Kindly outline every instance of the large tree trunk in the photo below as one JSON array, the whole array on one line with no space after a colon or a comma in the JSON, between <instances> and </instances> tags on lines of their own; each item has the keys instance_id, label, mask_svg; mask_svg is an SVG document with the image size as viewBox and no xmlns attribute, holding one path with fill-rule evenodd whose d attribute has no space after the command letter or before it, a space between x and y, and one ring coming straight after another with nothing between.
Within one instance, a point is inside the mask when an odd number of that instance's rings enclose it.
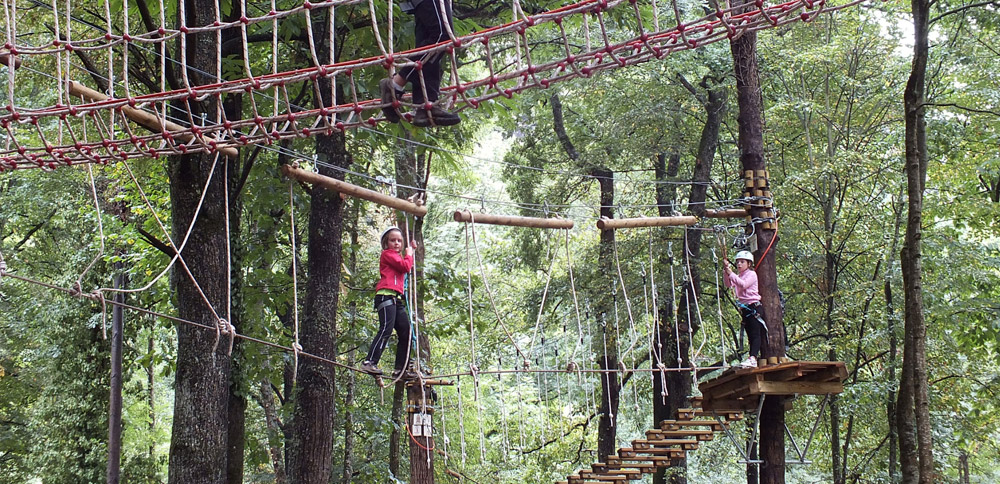
<instances>
[{"instance_id":1,"label":"large tree trunk","mask_svg":"<svg viewBox=\"0 0 1000 484\"><path fill-rule=\"evenodd\" d=\"M300 325L300 338L304 351L331 360L336 359L336 319L341 278L343 221L342 216L344 201L336 192L314 187L310 193L307 285L303 320ZM300 359L293 424L293 435L287 463L289 480L297 484L328 484L332 471L332 443L336 411L334 407L336 388L333 368L310 358ZM319 174L343 180L344 173L331 167L347 168L352 161L347 151L345 134L332 131L316 135L315 148L319 163ZM316 51L320 63L334 62L330 53L329 16L333 13L324 9L324 14L312 16L312 27L317 39ZM330 78L320 78L318 84L319 98L313 100L316 108L333 106L334 100ZM337 99L343 97L338 86Z\"/></svg>"},{"instance_id":2,"label":"large tree trunk","mask_svg":"<svg viewBox=\"0 0 1000 484\"><path fill-rule=\"evenodd\" d=\"M620 397L619 360L616 322L612 316L614 310L610 294L615 293L616 279L611 275L616 274L614 258L615 230L607 230L600 233L599 263L600 269L599 274L609 276L609 286L599 286L598 292L595 296L598 327L594 334L593 345L599 368L604 371L600 374L602 390L598 410L600 415L598 431L598 460L605 461L608 456L616 454L617 440L617 417ZM600 188L601 217L613 218L614 192L614 172L605 168L594 168L591 173L598 180Z\"/></svg>"},{"instance_id":3,"label":"large tree trunk","mask_svg":"<svg viewBox=\"0 0 1000 484\"><path fill-rule=\"evenodd\" d=\"M670 349L673 345L674 301L668 273L673 261L671 251L661 249L669 243L666 231L660 231L663 235L660 241L656 264L657 270L651 271L657 282L658 324L655 344L661 356L661 361L652 360L652 368L657 369L660 363L667 369L676 365L676 357ZM657 427L660 421L674 418L677 406L673 396L676 390L672 384L674 372L658 373L653 373L653 426ZM655 159L654 169L656 180L660 181L673 180L679 173L680 155L676 153L666 154L661 152ZM661 183L656 186L656 198L659 216L669 216L673 214L676 198L676 185L672 183ZM654 473L653 480L654 484L662 484L666 482L667 469L659 469Z\"/></svg>"},{"instance_id":4,"label":"large tree trunk","mask_svg":"<svg viewBox=\"0 0 1000 484\"><path fill-rule=\"evenodd\" d=\"M743 170L765 170L763 135L763 105L756 51L756 33L747 32L730 41L737 83L737 97L739 108L739 144ZM779 299L774 255L777 248L776 230L765 229L763 224L757 224L756 228L758 251L755 257L758 261L757 272L762 303L767 319L767 337L762 343L762 358L784 356L784 336L783 315ZM784 484L785 455L784 428L785 419L783 397L771 397L766 399L761 414L760 455L764 463L760 468L761 482L765 484ZM766 209L755 202L751 207L750 214L758 218ZM744 8L752 8L752 4L743 3Z\"/></svg>"},{"instance_id":5,"label":"large tree trunk","mask_svg":"<svg viewBox=\"0 0 1000 484\"><path fill-rule=\"evenodd\" d=\"M343 199L335 192L315 187L311 190L308 249L308 278L303 319L300 323L300 340L304 351L331 360L336 359L336 314L338 305L342 257L341 246ZM288 459L288 475L291 482L306 484L327 484L332 470L332 451L335 386L333 369L326 364L310 358L299 359L299 364L292 437ZM319 135L316 139L316 150L322 163L343 167L349 164L344 135L340 132L329 135ZM318 173L343 180L343 173L320 164Z\"/></svg>"},{"instance_id":6,"label":"large tree trunk","mask_svg":"<svg viewBox=\"0 0 1000 484\"><path fill-rule=\"evenodd\" d=\"M227 467L227 484L239 484L243 483L245 444L245 420L247 404L247 395L251 390L242 364L242 340L238 339L233 342L232 363L229 390L229 409ZM229 225L230 231L231 285L233 294L231 304L233 309L230 321L238 333L243 330L244 308L242 299L243 273L242 267L245 251L244 238L240 236L243 203L240 191L241 172L235 168L250 169L234 161L230 163L228 171L229 189ZM239 61L245 56L242 42L238 41L240 34L238 29L224 29L222 36L222 44L231 46L226 59L230 61ZM223 109L227 119L238 119L242 118L243 94L238 92L225 95L223 99ZM236 21L240 16L240 9L232 8L225 21ZM245 163L251 163L243 153Z\"/></svg>"},{"instance_id":7,"label":"large tree trunk","mask_svg":"<svg viewBox=\"0 0 1000 484\"><path fill-rule=\"evenodd\" d=\"M699 329L698 312L696 308L697 301L701 294L701 278L699 268L702 231L685 231L682 253L690 254L690 265L685 257L683 264L684 281L683 294L678 302L678 311L675 323L676 333L665 331L664 348L671 362L677 362L682 367L691 367L690 353L691 339ZM698 217L704 215L707 193L707 183L710 179L726 97L724 87L709 88L710 77L704 78L700 85L706 89L707 96L700 96L695 88L681 77L682 81L692 94L701 100L706 111L706 119L702 131L691 179L692 183L687 210ZM691 375L685 372L669 372L667 376L668 395L664 418L675 418L678 409L690 407L689 398L692 392ZM683 484L687 483L686 472L671 472L670 483ZM686 459L676 459L670 467L686 469ZM654 475L654 483L665 483L664 470Z\"/></svg>"},{"instance_id":8,"label":"large tree trunk","mask_svg":"<svg viewBox=\"0 0 1000 484\"><path fill-rule=\"evenodd\" d=\"M927 166L927 154L924 105L925 101L926 69L928 54L929 2L925 0L911 0L914 25L914 51L910 76L904 91L905 141L905 169L907 180L907 220L901 259L904 290L904 341L903 364L899 394L897 420L903 483L929 484L934 481L934 471L930 423L926 359L926 326L923 314L922 289L922 254L921 241L922 205Z\"/></svg>"},{"instance_id":9,"label":"large tree trunk","mask_svg":"<svg viewBox=\"0 0 1000 484\"><path fill-rule=\"evenodd\" d=\"M227 462L230 357L226 337L218 338L215 332L184 324L177 324L178 340L174 411L167 481L172 484L191 483L225 483ZM226 191L222 158L212 171L214 154L196 154L171 157L169 161L172 237L175 244L180 244L193 220L203 187L209 182L203 204L183 254L187 267L214 308L208 308L184 267L176 267L171 278L179 318L213 327L227 314L228 286L224 196ZM187 35L186 61L190 69L188 78L194 86L214 81L199 72L216 72L216 49L214 33ZM184 26L207 26L215 20L214 3L202 0L186 0ZM209 119L216 119L216 104L213 99L202 102L189 102L196 120L203 114Z\"/></svg>"}]
</instances>

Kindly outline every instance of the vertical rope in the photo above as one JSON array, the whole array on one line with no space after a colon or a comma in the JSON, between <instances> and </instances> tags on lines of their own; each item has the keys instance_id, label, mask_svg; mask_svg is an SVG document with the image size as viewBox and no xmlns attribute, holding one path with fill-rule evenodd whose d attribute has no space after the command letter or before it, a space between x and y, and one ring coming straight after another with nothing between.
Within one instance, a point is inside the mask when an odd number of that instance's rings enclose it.
<instances>
[{"instance_id":1,"label":"vertical rope","mask_svg":"<svg viewBox=\"0 0 1000 484\"><path fill-rule=\"evenodd\" d=\"M461 375L456 377L456 382L458 397L459 420L462 466L465 467L467 460L467 450L465 434L464 416L462 392L461 381Z\"/></svg>"},{"instance_id":2,"label":"vertical rope","mask_svg":"<svg viewBox=\"0 0 1000 484\"><path fill-rule=\"evenodd\" d=\"M92 168L89 163L87 166L89 185L90 183L91 193L94 204L99 234L100 247L97 255L91 260L77 279L76 284L76 288L82 288L83 279L97 261L101 259L105 251L105 236L103 228L103 216L98 198L96 186ZM106 340L106 327L103 331Z\"/></svg>"},{"instance_id":3,"label":"vertical rope","mask_svg":"<svg viewBox=\"0 0 1000 484\"><path fill-rule=\"evenodd\" d=\"M471 357L471 368L477 368L476 353L474 317L472 290L472 273L469 238L469 224L467 221L465 225L465 247L467 267L467 295L469 306L469 319L470 335ZM472 218L474 221L474 214Z\"/></svg>"},{"instance_id":4,"label":"vertical rope","mask_svg":"<svg viewBox=\"0 0 1000 484\"><path fill-rule=\"evenodd\" d=\"M719 261L714 248L712 250L715 267L714 273L715 277L717 308L719 327L721 358L724 368L729 367L728 358L725 342L725 335L723 325L723 315L721 303L721 287L719 283Z\"/></svg>"}]
</instances>

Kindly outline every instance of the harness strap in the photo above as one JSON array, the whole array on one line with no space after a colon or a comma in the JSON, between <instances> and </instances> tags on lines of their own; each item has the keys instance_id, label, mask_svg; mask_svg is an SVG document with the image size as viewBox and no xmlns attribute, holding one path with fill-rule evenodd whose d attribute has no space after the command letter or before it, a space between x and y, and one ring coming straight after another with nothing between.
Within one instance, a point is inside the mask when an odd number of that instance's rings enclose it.
<instances>
[{"instance_id":1,"label":"harness strap","mask_svg":"<svg viewBox=\"0 0 1000 484\"><path fill-rule=\"evenodd\" d=\"M390 298L385 300L379 304L376 308L376 311L379 311L384 308L391 305L395 304L395 299L391 297Z\"/></svg>"}]
</instances>

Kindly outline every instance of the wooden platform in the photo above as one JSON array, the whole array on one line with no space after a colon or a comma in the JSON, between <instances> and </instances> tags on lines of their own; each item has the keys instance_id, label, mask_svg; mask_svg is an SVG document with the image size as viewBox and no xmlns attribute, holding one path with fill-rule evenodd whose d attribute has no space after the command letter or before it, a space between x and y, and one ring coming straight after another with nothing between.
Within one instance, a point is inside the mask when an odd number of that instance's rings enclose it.
<instances>
[{"instance_id":1,"label":"wooden platform","mask_svg":"<svg viewBox=\"0 0 1000 484\"><path fill-rule=\"evenodd\" d=\"M842 362L808 361L794 361L748 369L731 368L718 377L700 384L699 389L703 396L702 407L706 410L719 412L732 411L756 411L761 395L775 395L780 396L810 394L820 395L841 393L843 389L843 382L847 375L846 365Z\"/></svg>"}]
</instances>

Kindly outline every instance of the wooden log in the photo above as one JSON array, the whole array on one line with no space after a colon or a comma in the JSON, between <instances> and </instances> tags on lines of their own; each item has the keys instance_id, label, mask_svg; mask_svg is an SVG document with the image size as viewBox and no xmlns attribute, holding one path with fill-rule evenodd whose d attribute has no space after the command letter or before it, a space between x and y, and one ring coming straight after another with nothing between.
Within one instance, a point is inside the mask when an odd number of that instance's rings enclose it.
<instances>
[{"instance_id":1,"label":"wooden log","mask_svg":"<svg viewBox=\"0 0 1000 484\"><path fill-rule=\"evenodd\" d=\"M11 55L9 51L0 52L0 63L8 66L17 69L21 66L21 58L16 55Z\"/></svg>"},{"instance_id":2,"label":"wooden log","mask_svg":"<svg viewBox=\"0 0 1000 484\"><path fill-rule=\"evenodd\" d=\"M727 209L723 210L706 210L703 216L707 218L739 218L746 217L748 214L745 209Z\"/></svg>"},{"instance_id":3,"label":"wooden log","mask_svg":"<svg viewBox=\"0 0 1000 484\"><path fill-rule=\"evenodd\" d=\"M610 230L626 228L654 227L673 226L690 226L694 225L698 222L698 218L694 216L675 216L673 217L652 217L634 218L612 219L603 217L597 221L597 227L601 230Z\"/></svg>"},{"instance_id":4,"label":"wooden log","mask_svg":"<svg viewBox=\"0 0 1000 484\"><path fill-rule=\"evenodd\" d=\"M165 131L171 133L179 133L174 135L175 139L183 143L189 143L195 136L188 132L180 132L188 129L178 124L167 120L162 123L157 116L142 110L125 105L120 108L122 113L131 120L154 133L160 134ZM80 97L90 102L97 102L109 100L108 96L98 91L89 88L80 83L73 81L69 81L68 88L70 95ZM233 159L238 158L238 149L231 147L222 147L217 150L225 157Z\"/></svg>"},{"instance_id":5,"label":"wooden log","mask_svg":"<svg viewBox=\"0 0 1000 484\"><path fill-rule=\"evenodd\" d=\"M300 181L316 185L345 194L399 210L421 218L427 214L427 207L407 200L394 197L372 190L361 187L339 180L288 165L282 165L281 169L283 174Z\"/></svg>"},{"instance_id":6,"label":"wooden log","mask_svg":"<svg viewBox=\"0 0 1000 484\"><path fill-rule=\"evenodd\" d=\"M470 222L495 225L513 226L550 229L572 229L575 223L571 220L552 218L546 218L515 216L505 216L476 213L466 210L456 210L453 217L456 222Z\"/></svg>"}]
</instances>

